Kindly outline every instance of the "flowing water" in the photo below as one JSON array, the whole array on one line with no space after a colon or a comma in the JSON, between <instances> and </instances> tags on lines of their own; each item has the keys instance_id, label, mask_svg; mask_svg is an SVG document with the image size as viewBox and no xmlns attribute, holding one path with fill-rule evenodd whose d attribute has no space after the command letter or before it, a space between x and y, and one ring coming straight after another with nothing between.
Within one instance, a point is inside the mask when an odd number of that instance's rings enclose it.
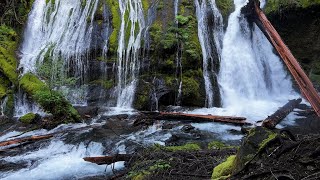
<instances>
[{"instance_id":1,"label":"flowing water","mask_svg":"<svg viewBox=\"0 0 320 180\"><path fill-rule=\"evenodd\" d=\"M142 39L146 36L144 31L152 23L145 23L144 14L141 0L119 0L121 23L119 34L118 59L116 64L117 86L116 94L117 102L117 107L106 110L89 124L76 124L62 125L50 131L44 130L38 130L24 133L17 131L10 131L1 133L0 142L12 138L40 135L79 128L87 128L69 133L64 133L46 141L36 143L33 148L21 148L21 152L2 157L1 162L18 168L8 171L1 171L0 178L9 180L24 179L84 179L90 176L101 176L112 173L111 167L101 166L83 161L82 157L103 155L115 153L130 153L130 146L148 146L156 143L164 145L171 136L181 133L182 125L169 130L162 129L163 122L158 123L146 129L118 134L112 130L112 134L105 134L108 121L105 117L122 114L135 115L136 111L130 109L133 102L140 65L140 52ZM195 0L198 23L198 32L203 54L203 72L206 88L207 108L196 109L187 113L245 116L252 122L263 119L284 104L287 100L297 96L293 91L290 77L286 72L278 56L273 53L273 48L263 34L255 25L251 28L245 18L240 14L240 10L245 4L246 0L234 0L235 10L229 17L227 29L224 34L221 14L217 8L214 0ZM75 0L55 0L55 4L47 3L43 0L35 0L25 33L25 38L21 48L21 66L23 73L31 72L38 73L38 64L44 63L46 55L49 51L52 63L62 59L64 68L75 67L73 76L81 77L80 82L85 82L88 57L86 56L91 47L92 20L97 7L98 0L79 1ZM233 135L230 131L240 131L239 127L215 123L191 124L202 132L206 132L215 139L226 141L239 141L243 135ZM212 77L216 77L219 83L220 92L223 105L223 108L213 108L215 92ZM23 114L37 108L26 104L18 104L29 101L24 94L20 94L20 101L16 102L18 114ZM104 43L103 54L107 56L108 44L108 37ZM123 168L124 164L120 162L114 165L116 170ZM215 62L220 62L220 72L213 68ZM83 95L87 89L76 88L76 91ZM107 22L106 37L110 36L109 22ZM208 23L209 15L213 15L213 24ZM91 125L98 125L99 127L93 129ZM108 12L104 12L104 16L108 17ZM178 8L178 0L175 0L176 6ZM66 87L65 91L73 91ZM176 16L179 9L175 8ZM28 110L19 107L29 108Z\"/></svg>"},{"instance_id":2,"label":"flowing water","mask_svg":"<svg viewBox=\"0 0 320 180\"><path fill-rule=\"evenodd\" d=\"M218 72L214 70L214 61L220 62L221 56L222 45L223 33L223 18L216 5L215 0L210 0L209 3L205 0L200 3L198 0L195 1L196 8L196 12L198 23L198 35L202 50L203 60L203 75L205 83L206 97L206 106L210 108L214 106L214 96L213 77L215 77ZM208 22L208 17L213 14L213 19L214 22L211 27ZM214 49L217 53L217 58L214 58ZM211 31L213 31L213 36L210 36ZM208 14L211 10L212 14ZM211 43L213 40L214 44Z\"/></svg>"},{"instance_id":3,"label":"flowing water","mask_svg":"<svg viewBox=\"0 0 320 180\"><path fill-rule=\"evenodd\" d=\"M251 29L246 19L241 14L241 8L246 4L246 0L234 0L235 10L229 17L228 24L223 40L221 55L220 71L218 77L219 84L221 91L221 96L223 108L200 109L192 112L194 113L232 115L248 117L249 121L261 120L265 118L279 107L286 103L291 98L297 97L292 87L291 78L289 74L285 71L284 66L281 62L279 57L273 53L273 48L258 27L255 24ZM262 2L262 6L266 2Z\"/></svg>"},{"instance_id":4,"label":"flowing water","mask_svg":"<svg viewBox=\"0 0 320 180\"><path fill-rule=\"evenodd\" d=\"M134 99L135 91L138 81L137 77L139 72L140 64L140 52L142 36L146 25L145 22L144 13L141 0L119 0L121 17L121 25L119 35L118 56L117 67L118 71L117 78L117 107L122 107L131 108ZM128 16L126 20L126 18L128 12Z\"/></svg>"},{"instance_id":5,"label":"flowing water","mask_svg":"<svg viewBox=\"0 0 320 180\"><path fill-rule=\"evenodd\" d=\"M43 0L36 0L33 5L28 21L24 36L24 40L20 50L21 54L20 67L23 73L31 72L39 74L50 81L49 85L56 87L60 87L62 82L64 86L62 90L70 101L74 104L78 104L82 105L86 104L86 95L87 91L85 86L81 87L81 91L78 91L79 87L85 83L87 75L89 54L91 47L91 39L93 28L93 21L99 0L88 0L84 2L76 0L60 0L50 1L47 3ZM77 81L77 87L75 88L65 86L67 81Z\"/></svg>"}]
</instances>

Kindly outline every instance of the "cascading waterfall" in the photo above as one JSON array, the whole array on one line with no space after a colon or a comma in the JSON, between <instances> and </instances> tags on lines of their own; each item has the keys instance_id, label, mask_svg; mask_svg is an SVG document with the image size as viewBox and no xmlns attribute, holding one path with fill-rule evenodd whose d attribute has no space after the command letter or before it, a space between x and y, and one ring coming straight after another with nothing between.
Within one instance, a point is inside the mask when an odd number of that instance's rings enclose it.
<instances>
[{"instance_id":1,"label":"cascading waterfall","mask_svg":"<svg viewBox=\"0 0 320 180\"><path fill-rule=\"evenodd\" d=\"M89 52L91 47L91 39L93 28L93 21L99 0L88 0L83 3L82 1L74 0L57 0L47 2L43 0L36 0L33 5L33 8L29 16L27 27L25 32L24 39L21 49L21 54L20 67L23 73L31 72L39 74L40 70L47 68L47 73L51 82L62 81L62 80L70 77L74 77L74 80L78 82L78 85L83 85L85 81L86 77ZM75 89L64 87L60 87L66 94L68 99L74 104L86 104L86 87L84 86L79 92L79 87Z\"/></svg>"},{"instance_id":2,"label":"cascading waterfall","mask_svg":"<svg viewBox=\"0 0 320 180\"><path fill-rule=\"evenodd\" d=\"M7 101L8 99L8 97L3 98L5 99L0 100L0 115L4 115L5 110Z\"/></svg>"},{"instance_id":3,"label":"cascading waterfall","mask_svg":"<svg viewBox=\"0 0 320 180\"><path fill-rule=\"evenodd\" d=\"M227 108L232 107L241 106L249 102L255 102L261 100L271 100L285 98L293 92L291 81L278 57L272 52L273 48L260 30L254 25L252 30L250 28L248 23L241 13L241 8L246 4L246 0L234 0L235 7L235 11L230 15L227 29L224 37L222 53L221 68L219 75L219 83L221 87L221 92L223 99L223 107Z\"/></svg>"},{"instance_id":4,"label":"cascading waterfall","mask_svg":"<svg viewBox=\"0 0 320 180\"><path fill-rule=\"evenodd\" d=\"M143 9L141 0L119 0L120 11L121 15L121 25L119 35L118 55L117 68L118 72L117 77L118 82L117 87L117 107L131 108L134 99L135 91L138 81L137 77L139 72L140 64L139 60L140 58L141 39L143 32L145 28L145 22Z\"/></svg>"},{"instance_id":5,"label":"cascading waterfall","mask_svg":"<svg viewBox=\"0 0 320 180\"><path fill-rule=\"evenodd\" d=\"M206 106L210 108L214 106L214 88L212 82L212 77L215 76L217 72L214 71L214 61L220 61L220 57L222 48L223 30L223 18L216 5L215 0L209 0L214 22L213 27L209 27L208 20L208 12L210 9L208 6L208 1L204 0L200 3L199 0L195 1L196 8L196 12L198 23L198 35L200 43L202 49L203 61L203 75L205 83L206 97ZM210 35L209 28L213 29L213 36L214 46L210 41L211 36ZM213 55L214 48L217 52L218 57L215 59Z\"/></svg>"}]
</instances>

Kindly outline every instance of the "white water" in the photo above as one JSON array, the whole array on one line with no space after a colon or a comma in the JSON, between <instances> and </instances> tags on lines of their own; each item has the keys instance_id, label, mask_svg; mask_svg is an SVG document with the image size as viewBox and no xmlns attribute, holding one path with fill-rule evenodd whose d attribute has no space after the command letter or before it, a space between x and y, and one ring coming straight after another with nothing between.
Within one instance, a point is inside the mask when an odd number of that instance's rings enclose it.
<instances>
[{"instance_id":1,"label":"white water","mask_svg":"<svg viewBox=\"0 0 320 180\"><path fill-rule=\"evenodd\" d=\"M31 179L37 180L72 179L78 179L83 177L87 177L91 175L98 175L111 174L112 170L110 165L106 170L106 166L102 166L96 165L92 163L86 162L81 158L91 156L97 156L103 154L103 149L102 144L93 142L88 145L81 143L77 146L64 144L62 141L52 141L48 146L35 151L20 155L11 157L7 157L2 160L9 162L17 163L22 161L27 162L31 165L27 168L23 169L13 173L2 174L2 179L6 180ZM123 167L123 163L116 163L115 169L119 169Z\"/></svg>"},{"instance_id":2,"label":"white water","mask_svg":"<svg viewBox=\"0 0 320 180\"><path fill-rule=\"evenodd\" d=\"M133 102L138 79L137 78L139 72L140 64L140 55L139 51L141 47L142 33L145 28L145 22L143 9L141 0L119 0L120 11L121 15L121 25L119 33L118 58L117 65L118 69L117 80L117 107L122 107L131 108ZM130 36L126 38L127 31L129 31ZM128 19L125 19L128 12Z\"/></svg>"},{"instance_id":3,"label":"white water","mask_svg":"<svg viewBox=\"0 0 320 180\"><path fill-rule=\"evenodd\" d=\"M214 72L213 67L213 61L220 61L221 55L222 46L221 42L223 37L223 18L216 5L215 0L210 0L211 10L214 16L214 27L209 27L207 20L208 20L208 12L210 9L206 0L203 0L200 4L198 0L195 1L196 8L196 12L198 23L198 35L200 43L202 49L203 61L203 75L205 83L206 97L206 106L210 108L214 106L213 98L214 94L212 80L213 79L209 77L216 76L214 75L218 72ZM208 27L213 29L213 34L214 38L213 40L215 43L215 47L210 44L210 39ZM214 59L213 56L213 51L212 53L213 48L215 48L216 48L219 59ZM211 69L209 69L209 64L211 64Z\"/></svg>"},{"instance_id":4,"label":"white water","mask_svg":"<svg viewBox=\"0 0 320 180\"><path fill-rule=\"evenodd\" d=\"M258 27L254 25L254 30L250 29L247 21L240 13L242 7L246 4L246 0L234 0L235 10L229 17L228 26L223 41L223 47L221 57L221 68L218 79L221 91L223 108L200 109L192 112L192 113L225 115L234 116L242 116L247 117L249 121L253 121L264 119L275 111L289 100L297 96L292 87L291 79L280 60L273 52L273 48Z\"/></svg>"},{"instance_id":5,"label":"white water","mask_svg":"<svg viewBox=\"0 0 320 180\"><path fill-rule=\"evenodd\" d=\"M52 64L48 71L51 71L51 81L59 81L59 77L63 79L70 76L75 78L81 85L85 82L87 70L88 58L88 54L91 47L91 38L93 27L93 18L98 4L98 0L87 0L85 4L77 0L55 0L53 5L50 0L47 4L45 0L36 0L33 5L33 7L28 19L27 27L25 31L23 43L21 49L21 53L20 68L23 68L23 73L31 72L33 73L37 73L45 60ZM87 102L80 97L86 97L86 90L81 94L79 93L77 97L67 97L76 104L83 104ZM68 72L71 68L73 72L71 74ZM46 56L50 58L45 59Z\"/></svg>"}]
</instances>

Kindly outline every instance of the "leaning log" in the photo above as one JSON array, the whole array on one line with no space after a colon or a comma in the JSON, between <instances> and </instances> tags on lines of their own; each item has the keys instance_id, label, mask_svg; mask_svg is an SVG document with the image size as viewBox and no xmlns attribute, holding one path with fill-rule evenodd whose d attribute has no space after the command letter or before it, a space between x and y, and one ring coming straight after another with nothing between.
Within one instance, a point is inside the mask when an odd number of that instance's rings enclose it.
<instances>
[{"instance_id":1,"label":"leaning log","mask_svg":"<svg viewBox=\"0 0 320 180\"><path fill-rule=\"evenodd\" d=\"M270 116L263 121L262 126L270 129L274 129L276 126L278 124L288 115L297 107L299 106L299 105L302 101L302 99L294 99L296 100L291 100L286 104L282 107L278 109L275 113Z\"/></svg>"},{"instance_id":2,"label":"leaning log","mask_svg":"<svg viewBox=\"0 0 320 180\"><path fill-rule=\"evenodd\" d=\"M241 126L246 125L251 125L250 123L246 122L246 118L244 117L224 116L206 115L194 114L190 114L171 112L140 112L145 115L147 119L161 120L174 121L179 121L196 123L215 122L232 124Z\"/></svg>"},{"instance_id":3,"label":"leaning log","mask_svg":"<svg viewBox=\"0 0 320 180\"><path fill-rule=\"evenodd\" d=\"M311 81L301 67L289 49L285 44L279 35L266 16L260 8L260 4L259 0L250 0L247 6L242 9L242 12L253 21L254 21L277 51L280 56L288 68L288 69L297 83L303 96L308 100L318 116L320 117L320 97L313 85Z\"/></svg>"},{"instance_id":4,"label":"leaning log","mask_svg":"<svg viewBox=\"0 0 320 180\"><path fill-rule=\"evenodd\" d=\"M110 156L93 157L87 157L83 158L85 161L93 163L100 165L105 165L103 164L109 165L117 162L126 161L130 161L130 159L132 159L134 155L130 154L116 154L118 155Z\"/></svg>"}]
</instances>

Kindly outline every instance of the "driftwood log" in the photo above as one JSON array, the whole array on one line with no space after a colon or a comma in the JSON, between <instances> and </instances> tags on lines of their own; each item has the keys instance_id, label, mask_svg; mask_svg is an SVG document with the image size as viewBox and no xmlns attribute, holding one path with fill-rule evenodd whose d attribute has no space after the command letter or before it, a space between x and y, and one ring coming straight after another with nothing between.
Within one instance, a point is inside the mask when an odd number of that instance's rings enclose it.
<instances>
[{"instance_id":1,"label":"driftwood log","mask_svg":"<svg viewBox=\"0 0 320 180\"><path fill-rule=\"evenodd\" d=\"M320 97L318 93L314 87L311 81L301 67L289 49L285 44L276 30L272 25L263 12L260 8L260 0L250 0L247 6L242 9L242 12L250 19L257 24L257 25L265 35L270 42L276 50L286 65L288 69L297 83L302 94L310 103L313 108L318 116L320 117Z\"/></svg>"},{"instance_id":2,"label":"driftwood log","mask_svg":"<svg viewBox=\"0 0 320 180\"><path fill-rule=\"evenodd\" d=\"M92 126L88 126L72 129L68 129L52 133L48 134L41 135L35 136L30 136L22 138L16 138L5 141L0 142L0 147L12 145L26 143L30 143L42 140L50 139L51 138L58 134L61 134L69 132L75 132L92 128L100 126L98 125L90 125ZM23 134L22 132L21 136Z\"/></svg>"},{"instance_id":3,"label":"driftwood log","mask_svg":"<svg viewBox=\"0 0 320 180\"><path fill-rule=\"evenodd\" d=\"M247 125L251 125L250 123L246 122L246 118L244 117L223 116L208 115L190 114L171 112L140 112L145 116L142 118L146 119L157 120L176 121L199 123L211 122L215 122L232 124L240 126Z\"/></svg>"},{"instance_id":4,"label":"driftwood log","mask_svg":"<svg viewBox=\"0 0 320 180\"><path fill-rule=\"evenodd\" d=\"M276 126L278 124L289 114L297 107L299 106L299 105L302 101L302 99L294 99L296 100L291 100L286 104L282 107L278 109L275 113L269 116L263 121L262 126L270 129L274 129Z\"/></svg>"}]
</instances>

